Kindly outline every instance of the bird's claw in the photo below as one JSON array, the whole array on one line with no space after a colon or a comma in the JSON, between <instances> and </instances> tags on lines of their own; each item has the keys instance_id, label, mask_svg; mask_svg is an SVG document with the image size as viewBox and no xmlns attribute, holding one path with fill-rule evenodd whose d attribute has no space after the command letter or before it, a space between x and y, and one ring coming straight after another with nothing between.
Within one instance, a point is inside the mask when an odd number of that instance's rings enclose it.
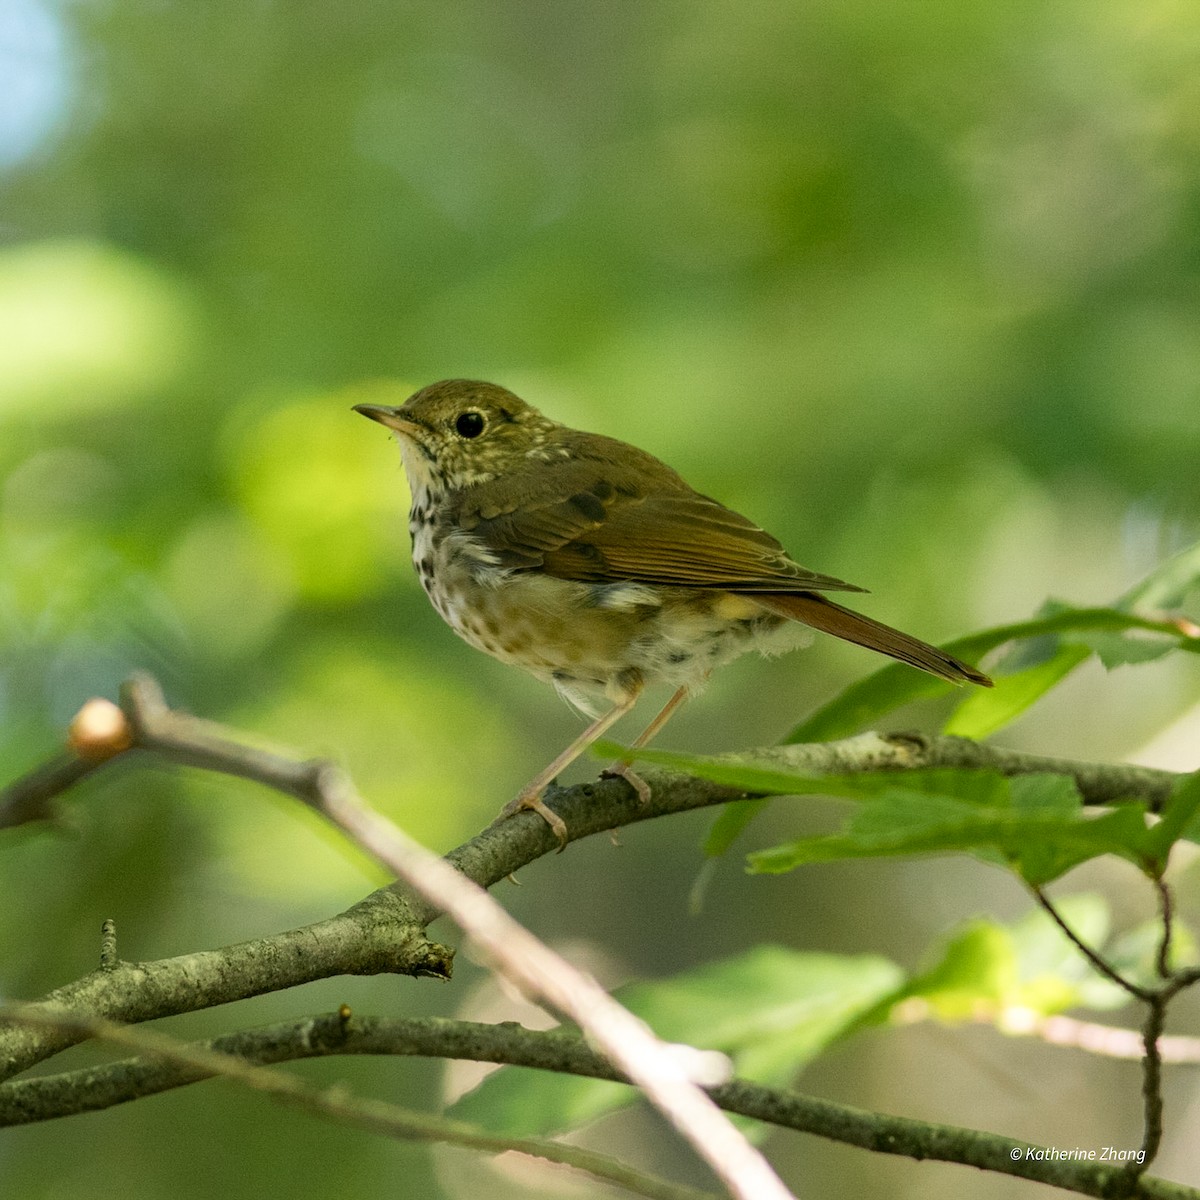
<instances>
[{"instance_id":1,"label":"bird's claw","mask_svg":"<svg viewBox=\"0 0 1200 1200\"><path fill-rule=\"evenodd\" d=\"M606 768L601 772L603 778L623 778L635 792L638 798L639 804L643 806L649 804L652 794L650 786L632 768L631 763L617 762Z\"/></svg>"},{"instance_id":2,"label":"bird's claw","mask_svg":"<svg viewBox=\"0 0 1200 1200\"><path fill-rule=\"evenodd\" d=\"M505 806L497 818L497 823L522 811L533 811L540 815L550 828L558 843L559 852L565 849L569 838L567 826L563 819L542 801L540 792L522 791L515 799Z\"/></svg>"}]
</instances>

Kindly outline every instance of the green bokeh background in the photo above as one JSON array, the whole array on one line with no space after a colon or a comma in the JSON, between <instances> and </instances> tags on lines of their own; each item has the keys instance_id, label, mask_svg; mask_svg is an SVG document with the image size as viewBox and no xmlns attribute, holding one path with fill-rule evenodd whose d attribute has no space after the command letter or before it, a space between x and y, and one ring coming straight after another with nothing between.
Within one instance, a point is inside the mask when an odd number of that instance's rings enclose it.
<instances>
[{"instance_id":1,"label":"green bokeh background","mask_svg":"<svg viewBox=\"0 0 1200 1200\"><path fill-rule=\"evenodd\" d=\"M934 640L1032 613L1047 596L1103 604L1200 532L1196 469L1200 357L1200 13L1186 0L953 3L771 2L276 3L12 2L0 26L0 594L0 768L8 779L54 751L69 715L139 666L155 672L175 703L349 767L366 795L429 845L447 850L476 829L579 728L549 691L458 643L427 605L407 563L406 491L394 445L349 410L451 375L496 379L563 421L637 442L775 532L804 564L871 587L864 609ZM125 958L153 958L270 932L344 908L382 878L312 820L252 786L154 769L80 788L66 834L10 833L0 851L5 994L30 997L92 968L101 918L115 916ZM688 914L702 814L582 845L529 869L504 903L611 982L665 974L767 939L806 949L884 953L912 966L933 933L977 911L1020 912L1017 887L987 867L956 861L827 865L781 879L743 879L737 861L721 864L699 916ZM245 1197L602 1195L597 1185L341 1132L212 1083L111 1112L4 1134L0 1159L6 1193L31 1197ZM1077 1061L986 1033L913 1030L865 1038L809 1071L800 1086L858 1104L987 1127L1061 1146L1137 1143L1137 1068ZM1196 745L1196 672L1173 661L1106 674L1093 664L1004 735L1008 743L1049 752L1195 766L1170 748ZM739 661L667 733L664 744L716 751L766 743L873 664L864 652L827 641L779 662ZM350 1003L362 1012L507 1014L505 1003L465 960L454 983L346 979L169 1024L191 1035ZM962 1170L894 1162L782 1134L768 1148L804 1194L961 1196ZM416 1106L436 1103L444 1084L437 1065L398 1061L307 1064L299 1070ZM597 1141L698 1183L704 1178L655 1123L619 1119ZM1084 874L1136 917L1147 903L1126 874L1093 866ZM1200 1183L1196 1151L1176 1131L1160 1169ZM1032 1196L1030 1186L971 1176L973 1196ZM1183 1118L1194 1086L1171 1079L1167 1113ZM784 803L751 836L797 827Z\"/></svg>"}]
</instances>

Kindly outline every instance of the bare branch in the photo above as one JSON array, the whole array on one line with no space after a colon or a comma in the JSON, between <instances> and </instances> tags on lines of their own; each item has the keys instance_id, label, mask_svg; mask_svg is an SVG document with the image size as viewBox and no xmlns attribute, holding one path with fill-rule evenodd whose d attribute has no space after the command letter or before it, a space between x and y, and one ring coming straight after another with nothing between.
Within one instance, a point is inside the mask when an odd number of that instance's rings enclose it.
<instances>
[{"instance_id":1,"label":"bare branch","mask_svg":"<svg viewBox=\"0 0 1200 1200\"><path fill-rule=\"evenodd\" d=\"M524 813L482 833L441 862L363 806L346 777L329 763L302 760L235 741L217 726L168 709L152 680L138 679L126 686L123 721L112 724L98 706L72 733L73 744L89 756L56 760L0 792L0 826L47 817L55 796L101 764L149 750L169 760L255 780L299 798L335 820L413 883L381 890L339 916L299 930L219 950L146 964L121 963L106 951L102 970L43 998L60 1011L90 1011L128 1022L208 1006L340 973L450 974L451 952L424 938L424 927L445 910L485 944L489 960L511 973L526 990L539 990L556 1009L586 1023L594 1021L593 1003L610 1003L606 994L589 980L581 993L563 979L544 987L541 981L551 964L528 946L506 960L505 950L521 941L502 909L491 910L482 889L558 845L546 824ZM1057 772L1072 775L1087 803L1106 804L1137 797L1157 809L1177 776L1147 768L1081 763L997 750L962 739L869 734L833 743L772 748L752 756L813 773L923 769L933 766L984 767L1004 773ZM640 804L619 780L550 791L550 802L567 820L573 839L646 818L747 797L746 792L664 772L645 772L654 781L651 803ZM69 1029L0 1028L0 1074L9 1075L64 1048L77 1038ZM667 1088L695 1098L684 1068L668 1055ZM649 1035L638 1023L622 1028L618 1017L618 1049ZM643 1068L645 1043L625 1065L632 1075ZM725 1139L701 1136L705 1152ZM735 1140L716 1153L743 1154ZM467 888L451 866L481 886Z\"/></svg>"},{"instance_id":2,"label":"bare branch","mask_svg":"<svg viewBox=\"0 0 1200 1200\"><path fill-rule=\"evenodd\" d=\"M493 1135L467 1123L411 1110L381 1101L351 1095L341 1086L318 1090L289 1074L253 1064L253 1060L217 1049L213 1043L186 1044L152 1029L130 1029L101 1019L65 1015L29 1005L3 1009L5 1019L42 1026L66 1027L76 1034L138 1051L159 1068L175 1073L180 1083L215 1077L226 1078L288 1104L340 1123L397 1138L445 1143L492 1153L518 1152L572 1167L652 1200L717 1200L711 1193L676 1184L648 1174L602 1154L584 1148L541 1138L509 1138ZM351 1019L348 1007L318 1022L344 1025Z\"/></svg>"},{"instance_id":3,"label":"bare branch","mask_svg":"<svg viewBox=\"0 0 1200 1200\"><path fill-rule=\"evenodd\" d=\"M712 1055L666 1045L597 984L529 933L479 886L437 855L425 849L364 802L343 770L326 761L299 762L240 742L215 725L168 709L158 685L147 676L135 676L123 688L123 708L131 734L126 743L174 761L259 781L298 798L329 819L439 911L449 914L492 967L534 1000L541 1000L579 1025L614 1064L638 1085L734 1195L745 1200L785 1200L790 1194L763 1157L697 1085L697 1073L712 1078Z\"/></svg>"},{"instance_id":4,"label":"bare branch","mask_svg":"<svg viewBox=\"0 0 1200 1200\"><path fill-rule=\"evenodd\" d=\"M1144 1053L1144 1034L1137 1030L1112 1026L1062 1015L1043 1016L1022 1009L1015 1012L1006 1009L994 1023L989 1017L979 1017L981 1024L995 1024L1006 1035L1035 1037L1052 1045L1080 1050L1100 1056L1126 1060L1140 1060ZM1185 1065L1200 1065L1200 1037L1179 1035L1164 1035L1158 1039L1159 1054L1164 1064Z\"/></svg>"},{"instance_id":5,"label":"bare branch","mask_svg":"<svg viewBox=\"0 0 1200 1200\"><path fill-rule=\"evenodd\" d=\"M1086 805L1100 806L1140 799L1154 812L1161 807L1179 776L1174 772L1127 764L1090 763L1037 755L980 744L961 737L866 733L839 741L758 748L739 753L734 759L778 764L810 775L889 770L922 770L939 767L985 768L1007 775L1054 773L1072 776ZM566 818L573 840L619 825L760 795L641 766L638 774L655 781L650 802L643 805L619 780L548 789L555 811ZM0 789L0 828L53 818L51 800L110 760L90 761L64 754ZM244 769L232 772L300 796L308 785L308 767L284 755L243 748ZM161 748L178 761L201 767L209 766L209 746L199 747L193 737L186 745L177 745L160 729ZM591 819L585 828L576 829L580 814ZM216 729L198 721L197 728Z\"/></svg>"},{"instance_id":6,"label":"bare branch","mask_svg":"<svg viewBox=\"0 0 1200 1200\"><path fill-rule=\"evenodd\" d=\"M1122 1195L1135 1200L1200 1200L1198 1190L1150 1176L1129 1182L1120 1167L1047 1155L1044 1148L991 1133L869 1112L790 1091L734 1080L707 1090L725 1111L876 1152L959 1164L1057 1186L1083 1195L1101 1197ZM412 1019L343 1016L335 1013L235 1033L195 1046L249 1063L266 1064L334 1055L416 1055L501 1063L619 1081L624 1078L577 1034L563 1030L532 1031L510 1022L497 1025L434 1018ZM0 1085L0 1125L19 1124L104 1108L208 1078L214 1073L176 1056L172 1060L144 1057Z\"/></svg>"},{"instance_id":7,"label":"bare branch","mask_svg":"<svg viewBox=\"0 0 1200 1200\"><path fill-rule=\"evenodd\" d=\"M1144 988L1123 976L1096 951L1081 939L1067 923L1050 900L1043 889L1039 887L1031 887L1031 891L1037 902L1055 923L1064 935L1090 963L1093 968L1131 996L1149 1004L1155 997L1155 993L1150 989Z\"/></svg>"}]
</instances>

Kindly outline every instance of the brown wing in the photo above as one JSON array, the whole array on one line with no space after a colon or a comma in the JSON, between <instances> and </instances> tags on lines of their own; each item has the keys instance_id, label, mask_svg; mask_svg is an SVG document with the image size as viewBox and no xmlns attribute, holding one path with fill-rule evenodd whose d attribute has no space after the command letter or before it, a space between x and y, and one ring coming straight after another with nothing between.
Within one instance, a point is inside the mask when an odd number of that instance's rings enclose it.
<instances>
[{"instance_id":1,"label":"brown wing","mask_svg":"<svg viewBox=\"0 0 1200 1200\"><path fill-rule=\"evenodd\" d=\"M863 590L833 577L808 571L791 560L778 541L750 521L717 502L691 490L674 472L646 454L647 463L615 465L576 459L545 463L538 473L537 495L503 480L466 491L461 498L457 520L489 549L499 565L515 569L539 569L554 577L590 582L634 581L651 584L713 588L738 591Z\"/></svg>"}]
</instances>

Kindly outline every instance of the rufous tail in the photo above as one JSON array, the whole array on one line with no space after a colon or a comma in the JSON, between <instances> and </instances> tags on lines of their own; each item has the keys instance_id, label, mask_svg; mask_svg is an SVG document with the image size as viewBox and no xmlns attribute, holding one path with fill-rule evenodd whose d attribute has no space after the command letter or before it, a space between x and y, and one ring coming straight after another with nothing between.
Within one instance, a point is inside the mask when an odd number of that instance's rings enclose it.
<instances>
[{"instance_id":1,"label":"rufous tail","mask_svg":"<svg viewBox=\"0 0 1200 1200\"><path fill-rule=\"evenodd\" d=\"M988 687L993 686L993 681L978 669L912 636L839 605L817 593L797 592L793 593L742 594L773 612L834 636L879 652L954 683L970 682Z\"/></svg>"}]
</instances>

